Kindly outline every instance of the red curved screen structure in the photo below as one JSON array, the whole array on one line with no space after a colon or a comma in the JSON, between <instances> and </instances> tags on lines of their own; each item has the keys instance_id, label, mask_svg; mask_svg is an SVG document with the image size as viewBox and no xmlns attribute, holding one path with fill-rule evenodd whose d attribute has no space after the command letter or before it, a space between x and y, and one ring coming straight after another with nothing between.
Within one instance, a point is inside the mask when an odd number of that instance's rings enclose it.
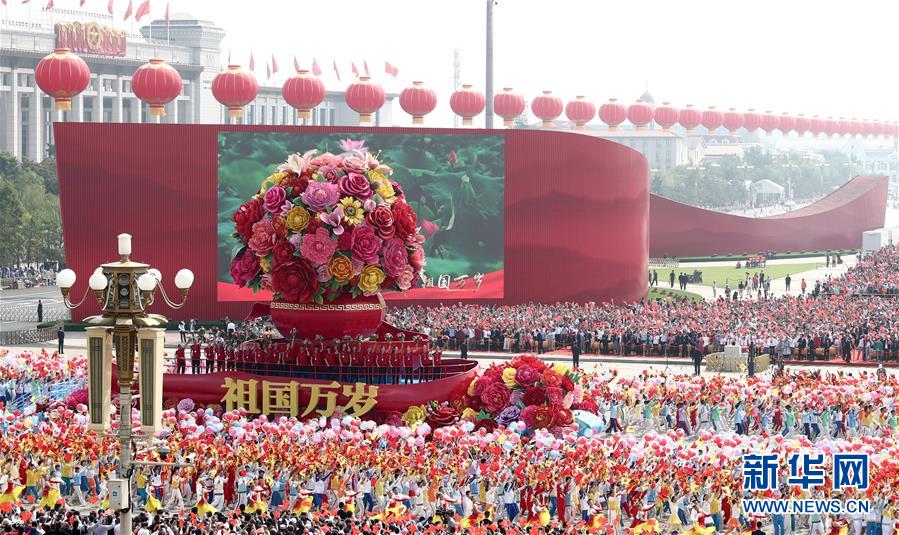
<instances>
[{"instance_id":1,"label":"red curved screen structure","mask_svg":"<svg viewBox=\"0 0 899 535\"><path fill-rule=\"evenodd\" d=\"M134 236L134 259L146 261L163 272L163 283L173 292L172 275L184 266L197 275L186 306L175 312L157 304L151 308L172 318L244 318L249 312L253 303L218 301L216 292L217 196L217 138L221 131L324 133L379 133L493 135L504 136L505 154L504 242L503 297L487 302L504 303L574 301L636 301L646 296L649 236L648 162L641 154L617 143L576 133L529 130L476 130L392 128L58 123L54 124L63 226L67 264L79 274L76 294L97 266L116 258L115 235L126 231ZM98 312L92 303L75 310L75 320ZM457 302L453 293L444 302Z\"/></svg>"},{"instance_id":2,"label":"red curved screen structure","mask_svg":"<svg viewBox=\"0 0 899 535\"><path fill-rule=\"evenodd\" d=\"M659 257L666 255L674 257L753 253L770 251L788 252L857 248L861 246L863 231L884 227L888 185L888 176L860 176L851 180L826 197L810 205L786 214L762 218L743 217L694 207L654 195L650 198L650 256Z\"/></svg>"}]
</instances>

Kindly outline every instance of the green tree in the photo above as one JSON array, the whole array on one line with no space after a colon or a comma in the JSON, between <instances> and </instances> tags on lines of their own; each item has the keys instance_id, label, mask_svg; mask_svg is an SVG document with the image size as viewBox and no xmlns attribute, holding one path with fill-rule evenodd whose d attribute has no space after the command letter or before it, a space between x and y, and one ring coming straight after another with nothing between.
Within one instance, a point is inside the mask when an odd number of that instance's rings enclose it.
<instances>
[{"instance_id":1,"label":"green tree","mask_svg":"<svg viewBox=\"0 0 899 535\"><path fill-rule=\"evenodd\" d=\"M6 179L0 176L0 216L0 226L3 230L0 236L0 264L14 264L21 260L21 253L23 249L24 235L24 225L23 221L24 209L15 189Z\"/></svg>"}]
</instances>

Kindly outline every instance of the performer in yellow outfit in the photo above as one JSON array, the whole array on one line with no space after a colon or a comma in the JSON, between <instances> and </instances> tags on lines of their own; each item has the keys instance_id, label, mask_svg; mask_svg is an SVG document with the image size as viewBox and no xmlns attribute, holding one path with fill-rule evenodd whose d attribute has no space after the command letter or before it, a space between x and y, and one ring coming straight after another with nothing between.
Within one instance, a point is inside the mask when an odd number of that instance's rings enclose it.
<instances>
[{"instance_id":1,"label":"performer in yellow outfit","mask_svg":"<svg viewBox=\"0 0 899 535\"><path fill-rule=\"evenodd\" d=\"M312 497L310 493L304 489L300 489L298 497L292 511L295 514L301 514L308 513L312 510L313 501Z\"/></svg>"},{"instance_id":2,"label":"performer in yellow outfit","mask_svg":"<svg viewBox=\"0 0 899 535\"><path fill-rule=\"evenodd\" d=\"M5 504L14 504L19 502L21 495L25 488L25 485L16 485L18 480L9 479L3 492L0 496L0 505Z\"/></svg>"},{"instance_id":3,"label":"performer in yellow outfit","mask_svg":"<svg viewBox=\"0 0 899 535\"><path fill-rule=\"evenodd\" d=\"M60 489L62 481L59 477L55 476L50 479L42 494L39 504L40 508L48 508L53 509L58 504L64 504L65 503L61 496Z\"/></svg>"},{"instance_id":4,"label":"performer in yellow outfit","mask_svg":"<svg viewBox=\"0 0 899 535\"><path fill-rule=\"evenodd\" d=\"M257 485L253 489L253 491L250 495L249 504L244 511L251 514L257 512L265 513L268 510L263 496L263 488Z\"/></svg>"}]
</instances>

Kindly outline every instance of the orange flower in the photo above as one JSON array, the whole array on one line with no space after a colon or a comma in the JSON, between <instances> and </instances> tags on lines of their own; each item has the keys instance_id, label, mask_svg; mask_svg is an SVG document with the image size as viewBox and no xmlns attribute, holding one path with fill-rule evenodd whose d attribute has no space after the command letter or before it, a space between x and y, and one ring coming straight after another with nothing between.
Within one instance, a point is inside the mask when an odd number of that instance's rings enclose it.
<instances>
[{"instance_id":1,"label":"orange flower","mask_svg":"<svg viewBox=\"0 0 899 535\"><path fill-rule=\"evenodd\" d=\"M346 256L336 256L330 260L328 264L328 273L337 280L342 282L350 280L354 274L352 263Z\"/></svg>"},{"instance_id":2,"label":"orange flower","mask_svg":"<svg viewBox=\"0 0 899 535\"><path fill-rule=\"evenodd\" d=\"M549 368L544 371L542 377L542 383L546 386L560 386L562 382L562 376L557 372Z\"/></svg>"}]
</instances>

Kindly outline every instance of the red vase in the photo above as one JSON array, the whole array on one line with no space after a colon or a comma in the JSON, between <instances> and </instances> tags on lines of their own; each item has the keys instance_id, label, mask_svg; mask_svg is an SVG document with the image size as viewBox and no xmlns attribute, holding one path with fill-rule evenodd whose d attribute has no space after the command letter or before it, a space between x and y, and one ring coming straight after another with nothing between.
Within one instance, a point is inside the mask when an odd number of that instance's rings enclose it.
<instances>
[{"instance_id":1,"label":"red vase","mask_svg":"<svg viewBox=\"0 0 899 535\"><path fill-rule=\"evenodd\" d=\"M291 330L296 328L296 339L313 339L317 334L328 340L349 336L354 337L361 336L366 337L374 334L386 315L386 305L380 293L370 296L359 295L356 299L345 293L333 301L321 304L311 303L292 303L275 300L270 303L270 313L275 326L284 338L291 338Z\"/></svg>"}]
</instances>

